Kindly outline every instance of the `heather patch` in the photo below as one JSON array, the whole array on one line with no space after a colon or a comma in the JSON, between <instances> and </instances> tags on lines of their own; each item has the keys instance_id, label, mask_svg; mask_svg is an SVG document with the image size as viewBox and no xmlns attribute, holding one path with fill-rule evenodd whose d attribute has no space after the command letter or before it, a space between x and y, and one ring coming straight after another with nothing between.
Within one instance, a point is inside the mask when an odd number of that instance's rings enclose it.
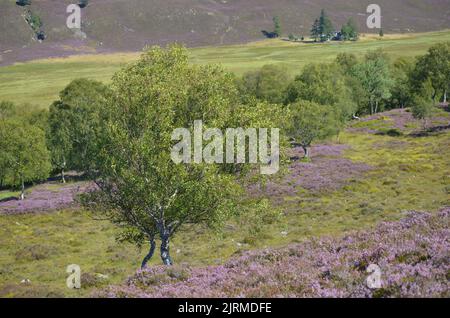
<instances>
[{"instance_id":1,"label":"heather patch","mask_svg":"<svg viewBox=\"0 0 450 318\"><path fill-rule=\"evenodd\" d=\"M354 133L361 133L376 134L389 135L394 137L409 133L415 132L423 130L423 123L413 118L412 113L407 109L395 109L387 112L380 113L365 117L351 124L347 131ZM450 125L450 114L442 109L436 108L432 117L427 123L427 128L429 129L435 127L445 127Z\"/></svg>"},{"instance_id":2,"label":"heather patch","mask_svg":"<svg viewBox=\"0 0 450 318\"><path fill-rule=\"evenodd\" d=\"M122 286L112 286L100 292L96 296L119 297L450 297L450 286L447 277L450 266L449 252L450 247L449 234L450 208L446 208L437 214L410 212L406 218L396 222L382 222L375 230L355 232L340 238L323 238L292 245L282 249L268 249L246 253L241 257L232 259L223 265L198 268L184 268L185 274L182 278L173 278L170 274L171 269L158 266L136 273ZM369 264L377 264L381 269L382 289L369 289L366 282L367 275L366 270Z\"/></svg>"},{"instance_id":3,"label":"heather patch","mask_svg":"<svg viewBox=\"0 0 450 318\"><path fill-rule=\"evenodd\" d=\"M307 162L302 161L303 151L299 146L290 150L291 162L286 173L281 178L269 180L264 186L256 185L250 186L248 190L250 194L269 197L275 202L282 203L285 196L295 196L299 191L306 190L313 192L320 192L332 191L340 188L350 180L360 178L363 174L371 169L369 165L362 163L358 163L343 157L343 152L349 149L349 146L344 144L322 144L318 145L314 145L311 150L311 160Z\"/></svg>"},{"instance_id":4,"label":"heather patch","mask_svg":"<svg viewBox=\"0 0 450 318\"><path fill-rule=\"evenodd\" d=\"M76 205L75 197L87 189L87 184L82 182L78 182L73 184L59 185L50 183L46 184L42 184L34 187L27 194L25 200L21 201L14 198L0 202L0 214L16 214L31 213L53 211L60 209L77 206Z\"/></svg>"}]
</instances>

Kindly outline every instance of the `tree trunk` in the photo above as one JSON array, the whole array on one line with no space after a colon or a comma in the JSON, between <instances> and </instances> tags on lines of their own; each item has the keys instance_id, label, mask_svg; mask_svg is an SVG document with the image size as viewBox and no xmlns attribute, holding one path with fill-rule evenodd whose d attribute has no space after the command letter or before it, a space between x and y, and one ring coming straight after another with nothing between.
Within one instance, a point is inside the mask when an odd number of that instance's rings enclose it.
<instances>
[{"instance_id":1,"label":"tree trunk","mask_svg":"<svg viewBox=\"0 0 450 318\"><path fill-rule=\"evenodd\" d=\"M447 90L444 91L443 103L446 104L447 102Z\"/></svg>"},{"instance_id":2,"label":"tree trunk","mask_svg":"<svg viewBox=\"0 0 450 318\"><path fill-rule=\"evenodd\" d=\"M304 158L309 158L310 153L309 152L309 148L305 146L302 146L302 147L304 151Z\"/></svg>"},{"instance_id":3,"label":"tree trunk","mask_svg":"<svg viewBox=\"0 0 450 318\"><path fill-rule=\"evenodd\" d=\"M65 172L66 162L64 156L63 158L63 162L61 170L61 176L63 185L64 184L66 183L65 176Z\"/></svg>"},{"instance_id":4,"label":"tree trunk","mask_svg":"<svg viewBox=\"0 0 450 318\"><path fill-rule=\"evenodd\" d=\"M141 269L144 269L146 266L148 262L152 257L154 253L156 246L155 240L153 239L151 239L150 242L150 249L148 253L144 258L141 265Z\"/></svg>"},{"instance_id":5,"label":"tree trunk","mask_svg":"<svg viewBox=\"0 0 450 318\"><path fill-rule=\"evenodd\" d=\"M376 101L375 104L375 113L379 112L378 111L378 101Z\"/></svg>"},{"instance_id":6,"label":"tree trunk","mask_svg":"<svg viewBox=\"0 0 450 318\"><path fill-rule=\"evenodd\" d=\"M161 246L160 250L161 254L161 258L163 262L163 264L169 266L173 265L173 263L170 256L169 245L169 240L170 238L168 233L165 233L161 235Z\"/></svg>"},{"instance_id":7,"label":"tree trunk","mask_svg":"<svg viewBox=\"0 0 450 318\"><path fill-rule=\"evenodd\" d=\"M21 189L20 200L24 200L25 198L25 191L24 180L22 176L21 178Z\"/></svg>"}]
</instances>

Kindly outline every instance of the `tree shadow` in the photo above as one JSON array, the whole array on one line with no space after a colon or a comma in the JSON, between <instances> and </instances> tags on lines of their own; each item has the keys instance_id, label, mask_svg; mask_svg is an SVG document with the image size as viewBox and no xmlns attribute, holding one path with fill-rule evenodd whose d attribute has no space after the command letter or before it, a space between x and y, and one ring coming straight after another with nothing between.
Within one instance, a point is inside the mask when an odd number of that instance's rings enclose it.
<instances>
[{"instance_id":1,"label":"tree shadow","mask_svg":"<svg viewBox=\"0 0 450 318\"><path fill-rule=\"evenodd\" d=\"M11 197L8 197L0 199L0 203L2 203L12 201L17 201L20 199L14 196L9 196Z\"/></svg>"},{"instance_id":2,"label":"tree shadow","mask_svg":"<svg viewBox=\"0 0 450 318\"><path fill-rule=\"evenodd\" d=\"M265 30L261 30L261 33L267 38L271 38L269 39L276 38L279 36L274 32L273 32Z\"/></svg>"},{"instance_id":3,"label":"tree shadow","mask_svg":"<svg viewBox=\"0 0 450 318\"><path fill-rule=\"evenodd\" d=\"M446 130L450 129L450 125L440 125L442 126L437 126L425 129L421 131L411 133L410 136L415 137L425 137L438 134L443 131Z\"/></svg>"},{"instance_id":4,"label":"tree shadow","mask_svg":"<svg viewBox=\"0 0 450 318\"><path fill-rule=\"evenodd\" d=\"M445 111L450 112L450 106L447 102L446 104L442 103L441 106L441 108Z\"/></svg>"},{"instance_id":5,"label":"tree shadow","mask_svg":"<svg viewBox=\"0 0 450 318\"><path fill-rule=\"evenodd\" d=\"M375 135L386 136L394 137L398 137L403 136L403 132L398 129L394 128L390 128L392 129L383 130L376 133Z\"/></svg>"}]
</instances>

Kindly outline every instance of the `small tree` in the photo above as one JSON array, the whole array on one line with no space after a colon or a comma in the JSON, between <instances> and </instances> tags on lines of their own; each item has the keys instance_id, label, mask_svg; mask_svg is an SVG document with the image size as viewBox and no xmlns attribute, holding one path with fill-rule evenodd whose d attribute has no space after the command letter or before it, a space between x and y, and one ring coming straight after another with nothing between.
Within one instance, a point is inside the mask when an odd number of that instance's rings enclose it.
<instances>
[{"instance_id":1,"label":"small tree","mask_svg":"<svg viewBox=\"0 0 450 318\"><path fill-rule=\"evenodd\" d=\"M6 151L6 149L1 148L0 155L0 187L4 187L8 173L8 169L10 169L9 163L9 159L10 153ZM4 124L14 113L14 104L10 102L2 101L0 104L0 125ZM7 133L5 132L5 126L0 126L3 127L3 134Z\"/></svg>"},{"instance_id":2,"label":"small tree","mask_svg":"<svg viewBox=\"0 0 450 318\"><path fill-rule=\"evenodd\" d=\"M353 18L350 18L346 24L342 27L341 31L342 39L347 41L350 40L357 40L359 36L357 26Z\"/></svg>"},{"instance_id":3,"label":"small tree","mask_svg":"<svg viewBox=\"0 0 450 318\"><path fill-rule=\"evenodd\" d=\"M55 102L50 106L49 117L49 124L47 134L47 143L51 152L52 165L61 172L61 181L65 184L65 171L68 165L67 161L71 158L72 148L71 132L72 128L70 112L70 108L63 103Z\"/></svg>"},{"instance_id":4,"label":"small tree","mask_svg":"<svg viewBox=\"0 0 450 318\"><path fill-rule=\"evenodd\" d=\"M290 125L288 129L289 135L294 141L297 144L303 148L305 158L309 158L309 149L313 141L336 135L339 131L339 126L337 122L332 108L328 106L318 104L313 102L304 101L300 101L291 105L290 108L292 113L292 117L290 121Z\"/></svg>"},{"instance_id":5,"label":"small tree","mask_svg":"<svg viewBox=\"0 0 450 318\"><path fill-rule=\"evenodd\" d=\"M313 38L316 43L320 37L321 32L320 27L320 23L319 19L316 19L313 24L310 32L311 38Z\"/></svg>"},{"instance_id":6,"label":"small tree","mask_svg":"<svg viewBox=\"0 0 450 318\"><path fill-rule=\"evenodd\" d=\"M383 99L388 99L391 95L391 89L394 83L389 70L389 63L385 55L382 51L373 51L375 52L370 52L366 55L366 59L364 63L357 64L352 71L353 75L360 83L364 90L364 93L368 102L368 107L371 115L378 112L380 103Z\"/></svg>"},{"instance_id":7,"label":"small tree","mask_svg":"<svg viewBox=\"0 0 450 318\"><path fill-rule=\"evenodd\" d=\"M410 81L413 89L416 90L421 90L426 81L431 81L431 93L430 97L436 102L436 99L442 96L444 102L447 102L447 94L450 88L450 42L437 44L431 47L426 55L419 57L416 64L415 68L411 73Z\"/></svg>"},{"instance_id":8,"label":"small tree","mask_svg":"<svg viewBox=\"0 0 450 318\"><path fill-rule=\"evenodd\" d=\"M323 105L336 105L342 97L349 94L343 75L335 64L309 64L304 67L303 71L289 86L287 90L285 102L286 104L293 103L299 100L305 100L317 103Z\"/></svg>"},{"instance_id":9,"label":"small tree","mask_svg":"<svg viewBox=\"0 0 450 318\"><path fill-rule=\"evenodd\" d=\"M281 29L281 25L280 20L278 16L275 16L274 18L273 16L274 30L273 34L274 33L276 37L280 37L282 33Z\"/></svg>"},{"instance_id":10,"label":"small tree","mask_svg":"<svg viewBox=\"0 0 450 318\"><path fill-rule=\"evenodd\" d=\"M428 118L431 117L434 104L433 100L430 96L430 92L432 92L433 88L431 79L424 82L421 88L417 93L413 95L412 100L412 113L414 118L418 119L423 121L423 127L426 128Z\"/></svg>"},{"instance_id":11,"label":"small tree","mask_svg":"<svg viewBox=\"0 0 450 318\"><path fill-rule=\"evenodd\" d=\"M227 217L235 211L237 186L233 176L223 173L220 165L176 163L171 160L171 150L175 143L172 139L175 128L192 128L194 119L202 119L205 126L221 128L229 127L228 118L238 118L236 103L239 99L233 77L217 67L188 65L188 51L176 45L166 50L156 47L143 54L139 61L128 66L113 77L113 93L103 105L104 119L102 126L105 130L97 159L98 176L96 180L99 190L90 194L84 202L95 211L103 211L109 218L123 229L122 238L138 244L149 242L151 248L141 264L143 268L155 252L155 240L158 236L161 241L160 251L163 264L172 265L169 247L170 241L182 226L189 223L207 225L219 228Z\"/></svg>"},{"instance_id":12,"label":"small tree","mask_svg":"<svg viewBox=\"0 0 450 318\"><path fill-rule=\"evenodd\" d=\"M40 129L15 119L9 119L4 121L0 121L0 149L2 149L2 155L0 155L0 165L3 165L6 169L5 173L10 180L11 185L16 186L20 186L21 192L20 198L22 201L25 197L25 183L45 179L48 177L51 167L49 154L45 142L45 133Z\"/></svg>"},{"instance_id":13,"label":"small tree","mask_svg":"<svg viewBox=\"0 0 450 318\"><path fill-rule=\"evenodd\" d=\"M321 14L319 20L319 29L320 37L321 41L325 41L330 40L333 36L335 30L331 21L326 13L324 9L322 9Z\"/></svg>"},{"instance_id":14,"label":"small tree","mask_svg":"<svg viewBox=\"0 0 450 318\"><path fill-rule=\"evenodd\" d=\"M288 75L288 71L285 66L271 65L265 65L259 70L246 73L240 82L239 88L242 96L248 94L254 96L260 100L278 104L283 104L285 92L289 84L290 78Z\"/></svg>"},{"instance_id":15,"label":"small tree","mask_svg":"<svg viewBox=\"0 0 450 318\"><path fill-rule=\"evenodd\" d=\"M423 121L423 127L426 128L427 126L427 120L432 114L433 102L431 99L418 95L414 95L413 99L412 100L412 113L414 118L418 119Z\"/></svg>"},{"instance_id":16,"label":"small tree","mask_svg":"<svg viewBox=\"0 0 450 318\"><path fill-rule=\"evenodd\" d=\"M414 68L414 63L407 59L403 58L399 58L394 62L393 67L393 77L394 83L391 91L391 95L390 102L392 107L396 107L403 108L407 107L412 101L412 95L410 83L410 76Z\"/></svg>"},{"instance_id":17,"label":"small tree","mask_svg":"<svg viewBox=\"0 0 450 318\"><path fill-rule=\"evenodd\" d=\"M49 129L47 133L47 139L51 149L53 166L61 171L62 181L64 182L64 172L67 168L85 172L92 170L96 160L94 157L100 136L100 105L105 101L108 91L106 86L99 82L85 79L77 79L69 83L65 89L60 92L60 99L51 105L49 115Z\"/></svg>"}]
</instances>

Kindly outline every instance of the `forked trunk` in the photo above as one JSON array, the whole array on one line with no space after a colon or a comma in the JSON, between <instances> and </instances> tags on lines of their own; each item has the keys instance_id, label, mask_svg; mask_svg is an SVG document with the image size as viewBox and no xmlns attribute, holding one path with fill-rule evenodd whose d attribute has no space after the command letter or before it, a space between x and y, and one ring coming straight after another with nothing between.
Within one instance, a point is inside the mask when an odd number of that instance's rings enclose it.
<instances>
[{"instance_id":1,"label":"forked trunk","mask_svg":"<svg viewBox=\"0 0 450 318\"><path fill-rule=\"evenodd\" d=\"M170 239L168 234L165 234L161 236L161 246L160 250L161 254L161 258L163 262L163 264L169 266L173 265L173 263L170 256L169 243L169 239Z\"/></svg>"},{"instance_id":2,"label":"forked trunk","mask_svg":"<svg viewBox=\"0 0 450 318\"><path fill-rule=\"evenodd\" d=\"M149 261L153 257L156 246L156 243L154 239L153 238L150 242L150 249L148 253L144 258L141 265L141 269L144 269Z\"/></svg>"}]
</instances>

